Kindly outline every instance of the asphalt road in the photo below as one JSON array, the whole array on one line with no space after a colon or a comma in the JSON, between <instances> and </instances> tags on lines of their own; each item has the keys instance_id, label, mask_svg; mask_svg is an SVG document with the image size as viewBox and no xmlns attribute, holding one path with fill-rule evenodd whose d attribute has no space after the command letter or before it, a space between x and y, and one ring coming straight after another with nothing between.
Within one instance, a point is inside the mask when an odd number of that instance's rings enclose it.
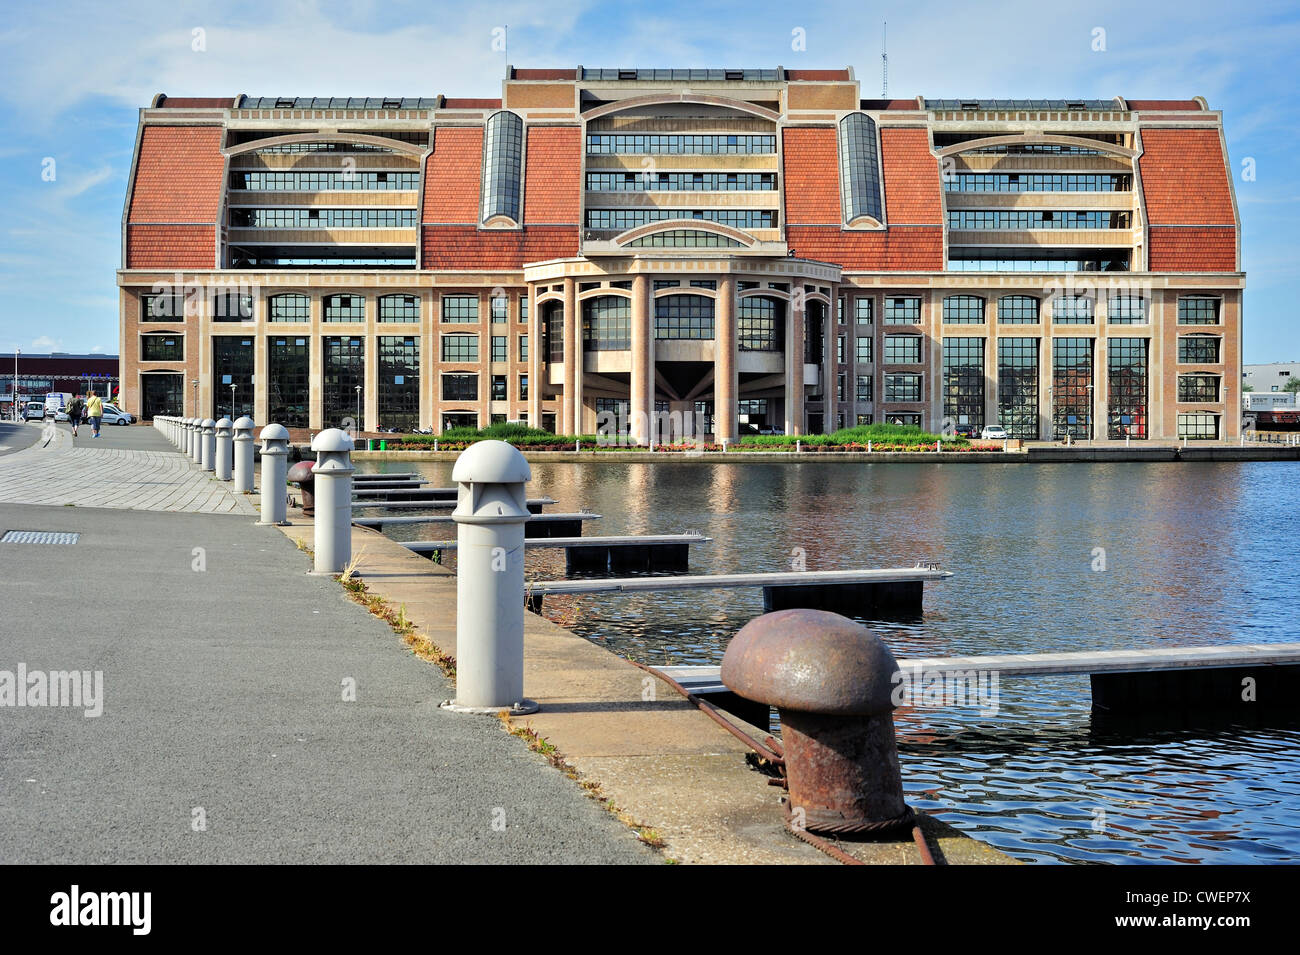
<instances>
[{"instance_id":1,"label":"asphalt road","mask_svg":"<svg viewBox=\"0 0 1300 955\"><path fill-rule=\"evenodd\" d=\"M254 527L247 517L0 504L0 528L80 532L75 545L0 544L0 671L103 671L103 715L87 719L81 709L0 706L0 862L11 863L639 863L659 858L568 780L487 718L449 714L436 706L453 691L439 671L408 653L388 627L346 599L335 580L308 575L309 561L276 529ZM148 440L137 426L113 429L134 440ZM348 680L355 682L355 702L342 699Z\"/></svg>"},{"instance_id":2,"label":"asphalt road","mask_svg":"<svg viewBox=\"0 0 1300 955\"><path fill-rule=\"evenodd\" d=\"M0 421L0 456L25 449L33 444L41 437L42 431L40 424L34 422L30 423L7 421Z\"/></svg>"}]
</instances>

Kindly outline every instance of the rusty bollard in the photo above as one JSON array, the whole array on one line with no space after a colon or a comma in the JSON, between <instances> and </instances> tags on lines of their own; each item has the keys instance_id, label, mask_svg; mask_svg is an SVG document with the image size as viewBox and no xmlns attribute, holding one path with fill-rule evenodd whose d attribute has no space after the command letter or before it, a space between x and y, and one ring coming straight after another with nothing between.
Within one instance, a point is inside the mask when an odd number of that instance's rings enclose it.
<instances>
[{"instance_id":1,"label":"rusty bollard","mask_svg":"<svg viewBox=\"0 0 1300 955\"><path fill-rule=\"evenodd\" d=\"M314 487L315 477L313 473L314 461L310 460L296 462L287 472L286 481L291 484L298 484L302 494L302 509L305 516L314 516Z\"/></svg>"},{"instance_id":2,"label":"rusty bollard","mask_svg":"<svg viewBox=\"0 0 1300 955\"><path fill-rule=\"evenodd\" d=\"M733 638L722 660L721 679L730 690L745 698L779 707L788 786L787 812L791 827L840 836L888 834L914 824L914 814L904 801L892 714L896 660L881 640L859 624L835 613L795 608L767 614L752 620Z\"/></svg>"}]
</instances>

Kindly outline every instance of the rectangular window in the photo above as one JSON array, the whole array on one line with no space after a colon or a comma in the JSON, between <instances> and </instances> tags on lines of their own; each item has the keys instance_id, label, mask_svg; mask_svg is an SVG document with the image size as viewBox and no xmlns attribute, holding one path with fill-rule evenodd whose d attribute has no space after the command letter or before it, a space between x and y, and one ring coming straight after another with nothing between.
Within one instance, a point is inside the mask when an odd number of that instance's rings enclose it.
<instances>
[{"instance_id":1,"label":"rectangular window","mask_svg":"<svg viewBox=\"0 0 1300 955\"><path fill-rule=\"evenodd\" d=\"M478 362L478 336L471 334L455 334L442 336L442 361L447 362Z\"/></svg>"},{"instance_id":2,"label":"rectangular window","mask_svg":"<svg viewBox=\"0 0 1300 955\"><path fill-rule=\"evenodd\" d=\"M252 416L254 393L253 385L254 363L253 339L248 337L216 336L212 338L214 386L212 397L213 405L213 417L217 419L227 415L234 421L241 416Z\"/></svg>"},{"instance_id":3,"label":"rectangular window","mask_svg":"<svg viewBox=\"0 0 1300 955\"><path fill-rule=\"evenodd\" d=\"M289 428L307 428L309 421L309 394L310 356L308 339L304 337L271 337L268 341L268 419Z\"/></svg>"},{"instance_id":4,"label":"rectangular window","mask_svg":"<svg viewBox=\"0 0 1300 955\"><path fill-rule=\"evenodd\" d=\"M494 325L508 322L508 310L509 300L507 296L503 294L501 295L496 295L490 298L490 307L491 321Z\"/></svg>"},{"instance_id":5,"label":"rectangular window","mask_svg":"<svg viewBox=\"0 0 1300 955\"><path fill-rule=\"evenodd\" d=\"M1219 436L1219 415L1207 413L1189 413L1177 415L1178 437L1194 440L1217 440Z\"/></svg>"},{"instance_id":6,"label":"rectangular window","mask_svg":"<svg viewBox=\"0 0 1300 955\"><path fill-rule=\"evenodd\" d=\"M963 337L959 338L943 338L943 414L956 425L972 427L978 431L984 427L984 338Z\"/></svg>"},{"instance_id":7,"label":"rectangular window","mask_svg":"<svg viewBox=\"0 0 1300 955\"><path fill-rule=\"evenodd\" d=\"M714 304L712 299L696 295L672 295L655 300L655 338L660 340L687 339L712 340L714 336Z\"/></svg>"},{"instance_id":8,"label":"rectangular window","mask_svg":"<svg viewBox=\"0 0 1300 955\"><path fill-rule=\"evenodd\" d=\"M873 376L867 375L856 376L855 400L858 402L873 402Z\"/></svg>"},{"instance_id":9,"label":"rectangular window","mask_svg":"<svg viewBox=\"0 0 1300 955\"><path fill-rule=\"evenodd\" d=\"M921 360L921 337L917 335L886 335L884 341L884 364L919 364Z\"/></svg>"},{"instance_id":10,"label":"rectangular window","mask_svg":"<svg viewBox=\"0 0 1300 955\"><path fill-rule=\"evenodd\" d=\"M1056 296L1052 302L1053 324L1092 324L1094 320L1094 299L1088 294L1066 294Z\"/></svg>"},{"instance_id":11,"label":"rectangular window","mask_svg":"<svg viewBox=\"0 0 1300 955\"><path fill-rule=\"evenodd\" d=\"M984 307L984 300L978 296L964 295L954 295L943 298L943 324L981 324L985 322Z\"/></svg>"},{"instance_id":12,"label":"rectangular window","mask_svg":"<svg viewBox=\"0 0 1300 955\"><path fill-rule=\"evenodd\" d=\"M508 400L507 375L492 375L490 382L490 400L495 401L504 401Z\"/></svg>"},{"instance_id":13,"label":"rectangular window","mask_svg":"<svg viewBox=\"0 0 1300 955\"><path fill-rule=\"evenodd\" d=\"M305 295L292 293L273 296L269 299L268 308L268 320L272 322L293 323L310 321L310 298Z\"/></svg>"},{"instance_id":14,"label":"rectangular window","mask_svg":"<svg viewBox=\"0 0 1300 955\"><path fill-rule=\"evenodd\" d=\"M921 376L917 374L886 374L885 381L884 401L888 403L893 402L919 402L921 398Z\"/></svg>"},{"instance_id":15,"label":"rectangular window","mask_svg":"<svg viewBox=\"0 0 1300 955\"><path fill-rule=\"evenodd\" d=\"M209 303L209 311L214 321L250 321L254 318L255 296L251 294L244 294L236 292L219 292L213 288Z\"/></svg>"},{"instance_id":16,"label":"rectangular window","mask_svg":"<svg viewBox=\"0 0 1300 955\"><path fill-rule=\"evenodd\" d=\"M1076 438L1090 438L1092 434L1093 344L1091 338L1055 338L1053 342L1053 421L1055 433L1061 436L1068 434Z\"/></svg>"},{"instance_id":17,"label":"rectangular window","mask_svg":"<svg viewBox=\"0 0 1300 955\"><path fill-rule=\"evenodd\" d=\"M837 379L836 401L843 402L847 400L847 376L843 374L838 374Z\"/></svg>"},{"instance_id":18,"label":"rectangular window","mask_svg":"<svg viewBox=\"0 0 1300 955\"><path fill-rule=\"evenodd\" d=\"M1039 314L1039 299L1032 296L1011 295L1001 297L998 301L998 323L1003 324L1036 324L1040 321Z\"/></svg>"},{"instance_id":19,"label":"rectangular window","mask_svg":"<svg viewBox=\"0 0 1300 955\"><path fill-rule=\"evenodd\" d=\"M142 335L141 340L141 353L140 357L142 361L184 361L184 335Z\"/></svg>"},{"instance_id":20,"label":"rectangular window","mask_svg":"<svg viewBox=\"0 0 1300 955\"><path fill-rule=\"evenodd\" d=\"M362 296L342 294L326 296L323 301L324 313L324 321L328 323L361 322L365 320L365 300Z\"/></svg>"},{"instance_id":21,"label":"rectangular window","mask_svg":"<svg viewBox=\"0 0 1300 955\"><path fill-rule=\"evenodd\" d=\"M860 364L871 364L873 361L873 339L868 334L855 339L855 361Z\"/></svg>"},{"instance_id":22,"label":"rectangular window","mask_svg":"<svg viewBox=\"0 0 1300 955\"><path fill-rule=\"evenodd\" d=\"M360 415L364 408L364 402L359 399L357 386L364 386L364 337L327 337L323 339L324 361L323 418L325 427L344 427L346 419L350 419L360 425Z\"/></svg>"},{"instance_id":23,"label":"rectangular window","mask_svg":"<svg viewBox=\"0 0 1300 955\"><path fill-rule=\"evenodd\" d=\"M522 402L528 400L529 394L528 390L529 382L528 375L520 375L518 383L519 398Z\"/></svg>"},{"instance_id":24,"label":"rectangular window","mask_svg":"<svg viewBox=\"0 0 1300 955\"><path fill-rule=\"evenodd\" d=\"M442 299L442 322L447 323L455 323L468 324L477 323L479 319L478 315L479 301L478 296L462 295L445 295Z\"/></svg>"},{"instance_id":25,"label":"rectangular window","mask_svg":"<svg viewBox=\"0 0 1300 955\"><path fill-rule=\"evenodd\" d=\"M1145 324L1149 323L1148 312L1148 302L1142 295L1129 293L1113 293L1108 300L1108 324Z\"/></svg>"},{"instance_id":26,"label":"rectangular window","mask_svg":"<svg viewBox=\"0 0 1300 955\"><path fill-rule=\"evenodd\" d=\"M414 336L380 336L377 341L379 358L378 373L378 411L380 428L394 428L403 433L413 432L419 424L419 339Z\"/></svg>"},{"instance_id":27,"label":"rectangular window","mask_svg":"<svg viewBox=\"0 0 1300 955\"><path fill-rule=\"evenodd\" d=\"M898 297L886 297L885 302L884 324L921 324L921 299L917 297Z\"/></svg>"},{"instance_id":28,"label":"rectangular window","mask_svg":"<svg viewBox=\"0 0 1300 955\"><path fill-rule=\"evenodd\" d=\"M874 420L874 414L856 414L856 424L860 426L869 425L873 424Z\"/></svg>"},{"instance_id":29,"label":"rectangular window","mask_svg":"<svg viewBox=\"0 0 1300 955\"><path fill-rule=\"evenodd\" d=\"M518 335L518 345L519 359L525 362L528 358L528 335Z\"/></svg>"},{"instance_id":30,"label":"rectangular window","mask_svg":"<svg viewBox=\"0 0 1300 955\"><path fill-rule=\"evenodd\" d=\"M1212 336L1192 335L1178 337L1178 364L1219 364L1220 339Z\"/></svg>"},{"instance_id":31,"label":"rectangular window","mask_svg":"<svg viewBox=\"0 0 1300 955\"><path fill-rule=\"evenodd\" d=\"M496 362L504 362L508 361L508 340L506 336L491 336L491 361Z\"/></svg>"},{"instance_id":32,"label":"rectangular window","mask_svg":"<svg viewBox=\"0 0 1300 955\"><path fill-rule=\"evenodd\" d=\"M873 324L874 308L874 299L869 297L859 297L854 300L854 316L856 324L864 324L869 325Z\"/></svg>"},{"instance_id":33,"label":"rectangular window","mask_svg":"<svg viewBox=\"0 0 1300 955\"><path fill-rule=\"evenodd\" d=\"M173 294L169 293L159 294L141 294L141 322L183 322L186 316L186 301L183 294Z\"/></svg>"},{"instance_id":34,"label":"rectangular window","mask_svg":"<svg viewBox=\"0 0 1300 955\"><path fill-rule=\"evenodd\" d=\"M1022 440L1037 440L1039 436L1039 416L1038 412L1039 394L1039 339L1030 337L1022 338L998 338L998 422L1007 430L1009 437Z\"/></svg>"},{"instance_id":35,"label":"rectangular window","mask_svg":"<svg viewBox=\"0 0 1300 955\"><path fill-rule=\"evenodd\" d=\"M478 397L478 376L474 374L442 374L442 401L475 401Z\"/></svg>"},{"instance_id":36,"label":"rectangular window","mask_svg":"<svg viewBox=\"0 0 1300 955\"><path fill-rule=\"evenodd\" d=\"M1178 317L1177 321L1179 325L1209 325L1218 324L1220 320L1219 314L1221 302L1219 298L1199 296L1185 296L1178 299Z\"/></svg>"},{"instance_id":37,"label":"rectangular window","mask_svg":"<svg viewBox=\"0 0 1300 955\"><path fill-rule=\"evenodd\" d=\"M1177 401L1182 402L1219 402L1219 376L1205 375L1179 375L1177 381Z\"/></svg>"},{"instance_id":38,"label":"rectangular window","mask_svg":"<svg viewBox=\"0 0 1300 955\"><path fill-rule=\"evenodd\" d=\"M420 319L420 300L417 296L405 295L387 295L379 298L378 305L378 321L382 323L418 323Z\"/></svg>"},{"instance_id":39,"label":"rectangular window","mask_svg":"<svg viewBox=\"0 0 1300 955\"><path fill-rule=\"evenodd\" d=\"M1144 439L1148 438L1148 359L1149 341L1144 338L1112 338L1107 341L1108 438L1112 439L1127 438Z\"/></svg>"},{"instance_id":40,"label":"rectangular window","mask_svg":"<svg viewBox=\"0 0 1300 955\"><path fill-rule=\"evenodd\" d=\"M838 364L844 364L846 361L846 335L839 335L837 338L837 356L836 360Z\"/></svg>"}]
</instances>

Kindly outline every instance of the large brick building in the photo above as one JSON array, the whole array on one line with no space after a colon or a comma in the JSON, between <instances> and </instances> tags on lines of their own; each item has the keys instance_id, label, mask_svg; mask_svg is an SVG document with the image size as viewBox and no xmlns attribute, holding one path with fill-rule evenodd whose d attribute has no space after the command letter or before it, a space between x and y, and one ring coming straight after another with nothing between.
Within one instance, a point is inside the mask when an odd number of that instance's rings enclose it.
<instances>
[{"instance_id":1,"label":"large brick building","mask_svg":"<svg viewBox=\"0 0 1300 955\"><path fill-rule=\"evenodd\" d=\"M1233 438L1238 432L1242 291L1239 224L1220 115L1201 100L863 100L851 70L509 69L500 99L157 98L142 112L124 215L120 285L123 395L131 412L213 415L235 411L301 428L337 425L360 409L365 430L524 420L564 433L593 432L602 412L626 414L639 441L656 411L723 439L757 427L810 434L857 422L902 421L936 429L1002 423L1017 437Z\"/></svg>"}]
</instances>

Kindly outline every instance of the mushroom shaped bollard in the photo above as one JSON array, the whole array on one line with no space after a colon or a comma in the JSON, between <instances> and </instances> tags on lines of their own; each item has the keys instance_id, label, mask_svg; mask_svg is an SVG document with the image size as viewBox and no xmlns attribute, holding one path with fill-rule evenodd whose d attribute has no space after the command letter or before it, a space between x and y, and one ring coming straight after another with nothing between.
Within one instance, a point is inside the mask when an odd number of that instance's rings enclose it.
<instances>
[{"instance_id":1,"label":"mushroom shaped bollard","mask_svg":"<svg viewBox=\"0 0 1300 955\"><path fill-rule=\"evenodd\" d=\"M210 418L201 421L200 462L203 471L215 471L216 422Z\"/></svg>"},{"instance_id":2,"label":"mushroom shaped bollard","mask_svg":"<svg viewBox=\"0 0 1300 955\"><path fill-rule=\"evenodd\" d=\"M301 506L304 516L313 517L315 512L314 495L315 479L312 472L316 462L307 460L297 462L289 468L285 479L288 484L296 484L300 489L302 496Z\"/></svg>"},{"instance_id":3,"label":"mushroom shaped bollard","mask_svg":"<svg viewBox=\"0 0 1300 955\"><path fill-rule=\"evenodd\" d=\"M260 524L266 525L271 524L282 525L287 524L286 491L286 471L290 434L282 425L271 423L262 429L259 436L262 443L261 459L262 463L260 505Z\"/></svg>"},{"instance_id":4,"label":"mushroom shaped bollard","mask_svg":"<svg viewBox=\"0 0 1300 955\"><path fill-rule=\"evenodd\" d=\"M354 471L350 458L354 445L352 437L342 429L332 428L318 433L312 441L310 449L317 453L317 460L312 469L316 501L313 517L314 526L313 545L315 563L314 572L318 574L338 574L344 570L351 558L352 492L352 475Z\"/></svg>"},{"instance_id":5,"label":"mushroom shaped bollard","mask_svg":"<svg viewBox=\"0 0 1300 955\"><path fill-rule=\"evenodd\" d=\"M215 422L215 452L214 467L216 479L223 481L230 481L232 477L232 457L233 453L232 436L232 423L229 418L224 416Z\"/></svg>"},{"instance_id":6,"label":"mushroom shaped bollard","mask_svg":"<svg viewBox=\"0 0 1300 955\"><path fill-rule=\"evenodd\" d=\"M253 420L246 416L242 416L232 423L233 467L234 490L238 493L248 493L254 491L254 464L253 431L255 424Z\"/></svg>"},{"instance_id":7,"label":"mushroom shaped bollard","mask_svg":"<svg viewBox=\"0 0 1300 955\"><path fill-rule=\"evenodd\" d=\"M914 824L914 814L904 801L892 714L899 666L885 644L862 625L834 613L804 608L768 613L749 622L734 636L722 660L721 679L730 690L750 700L776 706L780 712L788 788L787 811L791 827L835 835L885 834Z\"/></svg>"}]
</instances>

